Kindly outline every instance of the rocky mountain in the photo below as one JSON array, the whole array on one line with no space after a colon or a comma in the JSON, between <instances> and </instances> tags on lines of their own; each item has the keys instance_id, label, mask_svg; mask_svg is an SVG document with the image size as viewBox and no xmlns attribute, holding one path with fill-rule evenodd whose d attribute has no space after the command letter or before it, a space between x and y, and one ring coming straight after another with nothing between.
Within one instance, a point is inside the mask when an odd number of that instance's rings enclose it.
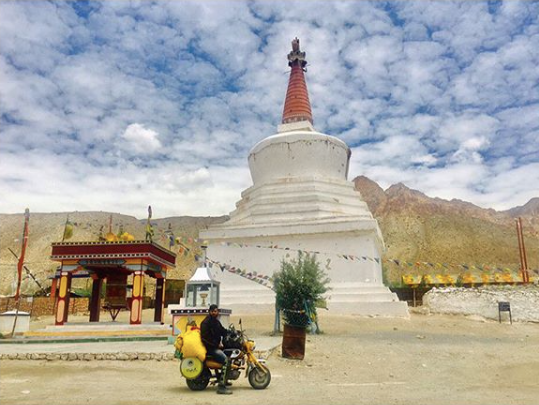
<instances>
[{"instance_id":1,"label":"rocky mountain","mask_svg":"<svg viewBox=\"0 0 539 405\"><path fill-rule=\"evenodd\" d=\"M463 263L517 269L519 265L518 243L516 237L515 218L522 217L529 267L535 269L539 268L539 198L534 198L523 206L501 212L476 206L468 202L454 199L450 201L429 197L400 183L383 190L377 183L363 176L354 178L355 186L379 222L387 249L383 258L397 260L399 265L385 259L384 266L389 281L398 282L403 274L439 271L458 272L456 265ZM26 265L38 279L48 285L47 277L54 273L57 264L49 259L52 242L61 241L67 216L73 225L72 241L96 241L101 233L113 232L118 233L121 228L138 239L144 239L146 220L116 213L100 212L71 212L67 213L31 213L29 243L26 258ZM200 252L199 245L194 239L198 237L199 230L206 228L212 224L225 222L228 217L182 217L152 219L156 242L169 248L169 240L165 233L169 226L175 236L184 238L184 242L192 248L191 254L178 256L176 268L169 273L169 278L180 279L188 278L196 267L193 253ZM19 255L24 218L22 214L0 214L0 294L11 294L17 260L10 250ZM38 286L28 277L23 284L23 292L35 291ZM448 268L435 267L437 263L448 264ZM420 263L411 267L402 263ZM178 246L173 246L171 250L178 251ZM434 266L424 265L431 262Z\"/></svg>"},{"instance_id":2,"label":"rocky mountain","mask_svg":"<svg viewBox=\"0 0 539 405\"><path fill-rule=\"evenodd\" d=\"M509 210L507 212L510 216L514 217L523 216L528 216L539 217L539 197L538 197L532 199L523 206L516 207Z\"/></svg>"},{"instance_id":3,"label":"rocky mountain","mask_svg":"<svg viewBox=\"0 0 539 405\"><path fill-rule=\"evenodd\" d=\"M460 264L519 269L519 254L516 233L515 219L520 216L523 222L524 235L529 268L539 269L539 215L536 210L538 198L534 198L524 206L501 212L476 206L468 202L455 199L449 201L438 198L431 198L416 190L412 190L401 183L393 185L384 191L373 181L363 176L354 178L355 186L378 221L383 234L387 250L384 257L398 260L400 265L389 263L385 264L389 280L397 282L403 273L432 273L433 269L439 272L457 273L463 269L456 266ZM418 266L403 266L401 262L414 263L420 262ZM448 265L447 268L435 265L439 263ZM424 265L431 262L434 266Z\"/></svg>"}]
</instances>

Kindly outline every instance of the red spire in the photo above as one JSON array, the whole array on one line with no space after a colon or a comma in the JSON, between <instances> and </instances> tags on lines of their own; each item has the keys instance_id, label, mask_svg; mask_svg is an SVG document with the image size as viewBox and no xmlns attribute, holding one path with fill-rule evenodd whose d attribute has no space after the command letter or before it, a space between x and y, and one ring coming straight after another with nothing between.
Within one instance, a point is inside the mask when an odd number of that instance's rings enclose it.
<instances>
[{"instance_id":1,"label":"red spire","mask_svg":"<svg viewBox=\"0 0 539 405\"><path fill-rule=\"evenodd\" d=\"M312 124L313 122L310 103L304 75L304 68L307 63L305 60L305 52L301 52L299 46L299 39L295 38L292 42L292 50L288 55L289 64L291 70L287 92L283 112L282 123L284 124L301 121L308 121Z\"/></svg>"}]
</instances>

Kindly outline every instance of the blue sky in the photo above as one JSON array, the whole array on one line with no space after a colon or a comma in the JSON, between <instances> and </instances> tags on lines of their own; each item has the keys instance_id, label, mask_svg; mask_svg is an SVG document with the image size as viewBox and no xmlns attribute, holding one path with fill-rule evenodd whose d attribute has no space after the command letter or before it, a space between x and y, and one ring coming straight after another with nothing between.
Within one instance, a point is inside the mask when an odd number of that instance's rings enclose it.
<instances>
[{"instance_id":1,"label":"blue sky","mask_svg":"<svg viewBox=\"0 0 539 405\"><path fill-rule=\"evenodd\" d=\"M337 1L234 1L82 2L0 1L0 212L47 212L103 210L145 217L147 204L153 205L154 218L181 215L219 215L231 212L242 190L252 185L247 162L248 151L260 140L275 133L281 117L288 78L287 55L292 38L299 37L309 63L307 79L316 130L344 139L352 150L350 179L364 174L385 188L399 181L432 197L464 199L483 207L501 210L522 204L539 193L539 2L523 1L493 2L405 1L397 2Z\"/></svg>"}]
</instances>

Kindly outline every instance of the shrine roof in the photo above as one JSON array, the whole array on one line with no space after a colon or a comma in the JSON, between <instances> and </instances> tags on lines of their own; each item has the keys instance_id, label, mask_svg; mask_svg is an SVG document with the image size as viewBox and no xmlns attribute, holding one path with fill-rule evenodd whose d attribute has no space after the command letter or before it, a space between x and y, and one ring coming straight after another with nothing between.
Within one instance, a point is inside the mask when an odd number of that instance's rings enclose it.
<instances>
[{"instance_id":1,"label":"shrine roof","mask_svg":"<svg viewBox=\"0 0 539 405\"><path fill-rule=\"evenodd\" d=\"M211 275L211 274L208 268L204 267L201 267L196 270L194 274L188 281L188 283L205 283L210 282L216 284L220 284L220 282L216 281Z\"/></svg>"},{"instance_id":2,"label":"shrine roof","mask_svg":"<svg viewBox=\"0 0 539 405\"><path fill-rule=\"evenodd\" d=\"M122 241L110 242L60 242L52 243L52 250L51 259L56 261L89 259L122 259L137 258L153 260L170 267L175 265L176 254L169 250L153 242L141 241L130 241L126 242Z\"/></svg>"}]
</instances>

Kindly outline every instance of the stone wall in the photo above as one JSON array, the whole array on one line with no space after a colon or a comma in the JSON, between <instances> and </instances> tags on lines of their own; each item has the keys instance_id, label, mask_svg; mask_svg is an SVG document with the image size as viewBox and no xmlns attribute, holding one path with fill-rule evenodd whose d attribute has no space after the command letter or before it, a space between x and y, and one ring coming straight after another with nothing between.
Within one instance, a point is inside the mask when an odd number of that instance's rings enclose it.
<instances>
[{"instance_id":1,"label":"stone wall","mask_svg":"<svg viewBox=\"0 0 539 405\"><path fill-rule=\"evenodd\" d=\"M21 297L19 310L21 311L30 313L32 317L38 317L50 315L54 315L55 303L50 297ZM71 297L69 301L69 314L85 314L89 313L89 298L85 297ZM13 298L2 297L0 300L0 313L8 311L15 310L15 299ZM153 308L154 304L151 297L145 296L143 299L143 309Z\"/></svg>"},{"instance_id":2,"label":"stone wall","mask_svg":"<svg viewBox=\"0 0 539 405\"><path fill-rule=\"evenodd\" d=\"M30 313L32 317L54 315L55 303L50 297L21 297L19 310L21 311ZM69 304L69 314L79 314L88 312L89 298L77 297L78 298L71 297ZM0 298L0 313L8 311L15 310L15 298Z\"/></svg>"},{"instance_id":3,"label":"stone wall","mask_svg":"<svg viewBox=\"0 0 539 405\"><path fill-rule=\"evenodd\" d=\"M539 285L526 285L485 286L476 288L458 287L451 287L433 288L423 296L423 306L426 312L434 313L468 315L474 315L489 319L498 320L498 301L509 302L513 321L532 322L539 322ZM508 319L507 313L502 313L502 321Z\"/></svg>"},{"instance_id":4,"label":"stone wall","mask_svg":"<svg viewBox=\"0 0 539 405\"><path fill-rule=\"evenodd\" d=\"M71 353L4 353L0 354L0 360L38 360L55 361L59 360L68 361L82 361L105 360L124 361L143 360L166 361L175 360L174 353L151 353L129 352L101 353L77 353L73 352Z\"/></svg>"}]
</instances>

